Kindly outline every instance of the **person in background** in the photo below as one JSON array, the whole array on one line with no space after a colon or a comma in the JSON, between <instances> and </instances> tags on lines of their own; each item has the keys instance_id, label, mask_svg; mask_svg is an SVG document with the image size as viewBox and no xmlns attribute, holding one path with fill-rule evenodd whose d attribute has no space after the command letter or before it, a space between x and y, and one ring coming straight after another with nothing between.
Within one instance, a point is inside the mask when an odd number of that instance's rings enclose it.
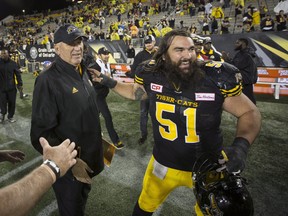
<instances>
[{"instance_id":1,"label":"person in background","mask_svg":"<svg viewBox=\"0 0 288 216\"><path fill-rule=\"evenodd\" d=\"M18 66L15 62L10 59L8 49L5 48L1 50L0 69L0 111L1 109L0 118L0 123L4 123L5 117L5 116L8 112L7 120L12 123L17 122L14 118L15 111L16 107L16 103L17 87L21 92L23 89L23 84L21 76L21 72Z\"/></svg>"},{"instance_id":2,"label":"person in background","mask_svg":"<svg viewBox=\"0 0 288 216\"><path fill-rule=\"evenodd\" d=\"M128 48L126 52L127 58L127 64L132 65L134 61L135 54L135 50L132 44L133 43L130 43Z\"/></svg>"},{"instance_id":3,"label":"person in background","mask_svg":"<svg viewBox=\"0 0 288 216\"><path fill-rule=\"evenodd\" d=\"M281 10L280 9L279 14L276 15L276 23L277 31L286 31L287 29L287 25L286 27L287 21L288 19L286 13L285 15L283 10Z\"/></svg>"},{"instance_id":4,"label":"person in background","mask_svg":"<svg viewBox=\"0 0 288 216\"><path fill-rule=\"evenodd\" d=\"M131 67L131 72L130 77L133 78L136 76L140 69L139 65L144 62L151 59L158 48L155 46L156 42L156 41L154 37L155 36L149 35L144 38L144 49L141 51L135 56L133 65ZM140 126L141 136L138 141L139 144L143 144L146 141L148 134L147 126L148 122L149 101L148 99L147 99L145 100L141 100L140 103Z\"/></svg>"},{"instance_id":5,"label":"person in background","mask_svg":"<svg viewBox=\"0 0 288 216\"><path fill-rule=\"evenodd\" d=\"M76 143L76 147L78 154L76 159L77 163L52 185L55 193L58 205L59 215L64 216L80 216L85 215L85 208L89 193L91 189L92 178L100 173L104 168L102 139L100 122L96 99L96 92L87 74L86 67L83 62L83 55L84 49L83 40L87 38L80 30L73 25L69 24L64 24L57 29L54 34L54 46L56 57L50 66L39 74L35 81L33 94L31 124L30 136L33 147L40 153L45 153L39 141L39 137L43 137L49 142L51 146L58 146L67 138Z\"/></svg>"},{"instance_id":6,"label":"person in background","mask_svg":"<svg viewBox=\"0 0 288 216\"><path fill-rule=\"evenodd\" d=\"M265 17L265 18L262 19L260 25L260 27L263 32L266 31L274 31L274 24L275 24L273 19L272 19L270 14L268 12Z\"/></svg>"},{"instance_id":7,"label":"person in background","mask_svg":"<svg viewBox=\"0 0 288 216\"><path fill-rule=\"evenodd\" d=\"M253 90L253 84L257 83L258 75L257 70L257 66L254 61L253 58L255 58L255 52L249 47L249 43L248 39L244 38L240 38L235 42L235 46L234 51L238 51L232 59L227 52L222 52L223 59L227 62L232 64L237 67L240 71L241 72L243 89L242 92L256 105L256 101Z\"/></svg>"},{"instance_id":8,"label":"person in background","mask_svg":"<svg viewBox=\"0 0 288 216\"><path fill-rule=\"evenodd\" d=\"M133 212L133 216L145 216L152 215L166 199L172 191L181 186L193 187L192 171L194 163L204 154L226 156L226 169L228 173L240 173L245 167L246 158L250 147L259 133L261 125L261 115L257 108L241 91L241 74L237 68L225 62L209 62L200 67L196 62L196 55L193 41L188 32L181 30L173 30L164 36L157 51L150 62L144 65L140 73L135 75L135 83L122 83L105 76L98 71L91 69L93 80L106 85L122 96L134 100L142 100L148 97L150 101L150 112L153 128L154 141L153 154L147 167L143 182L142 190ZM231 114L237 118L235 138L230 145L223 146L223 137L220 127L223 110ZM205 207L195 204L196 215L201 216L208 212L203 212Z\"/></svg>"},{"instance_id":9,"label":"person in background","mask_svg":"<svg viewBox=\"0 0 288 216\"><path fill-rule=\"evenodd\" d=\"M221 30L220 34L229 34L230 32L229 33L229 28L231 25L229 19L230 18L226 16L226 18L225 16L221 23Z\"/></svg>"},{"instance_id":10,"label":"person in background","mask_svg":"<svg viewBox=\"0 0 288 216\"><path fill-rule=\"evenodd\" d=\"M0 150L0 162L8 161L9 162L13 164L20 162L24 159L25 155L26 154L21 151L17 150Z\"/></svg>"},{"instance_id":11,"label":"person in background","mask_svg":"<svg viewBox=\"0 0 288 216\"><path fill-rule=\"evenodd\" d=\"M205 38L204 39L203 47L201 51L201 55L204 60L223 61L222 56L221 58L221 53L220 53L213 47L211 38L209 37L207 37Z\"/></svg>"},{"instance_id":12,"label":"person in background","mask_svg":"<svg viewBox=\"0 0 288 216\"><path fill-rule=\"evenodd\" d=\"M4 187L0 189L0 209L1 215L28 215L29 211L33 208L40 199L44 193L48 191L57 178L62 177L76 162L77 151L75 149L75 144L68 139L62 142L59 146L51 147L46 139L40 137L39 141L43 149L43 163L23 178L12 184ZM22 161L25 155L23 152L16 150L0 150L0 161L7 161L14 163Z\"/></svg>"},{"instance_id":13,"label":"person in background","mask_svg":"<svg viewBox=\"0 0 288 216\"><path fill-rule=\"evenodd\" d=\"M97 98L96 96L97 105L99 112L103 115L105 122L106 127L110 138L114 146L118 149L120 149L124 147L124 145L120 139L114 127L114 126L111 113L107 104L106 97L108 96L109 92L109 88L105 86L98 83L94 83L94 87L96 92ZM109 61L110 53L105 47L101 47L98 51L98 57L96 60L95 64L89 66L91 67L110 77L111 77L111 70Z\"/></svg>"}]
</instances>

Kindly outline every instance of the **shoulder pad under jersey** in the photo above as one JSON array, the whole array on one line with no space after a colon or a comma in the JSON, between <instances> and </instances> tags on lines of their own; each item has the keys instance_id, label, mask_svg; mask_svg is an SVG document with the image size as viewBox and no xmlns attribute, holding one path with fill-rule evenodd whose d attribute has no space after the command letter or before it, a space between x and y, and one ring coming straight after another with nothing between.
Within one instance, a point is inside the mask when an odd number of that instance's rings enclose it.
<instances>
[{"instance_id":1,"label":"shoulder pad under jersey","mask_svg":"<svg viewBox=\"0 0 288 216\"><path fill-rule=\"evenodd\" d=\"M224 97L239 95L241 93L242 89L242 77L240 71L234 66L230 64L223 62L217 62L212 61L205 64L204 69L207 76L208 77L217 85Z\"/></svg>"}]
</instances>

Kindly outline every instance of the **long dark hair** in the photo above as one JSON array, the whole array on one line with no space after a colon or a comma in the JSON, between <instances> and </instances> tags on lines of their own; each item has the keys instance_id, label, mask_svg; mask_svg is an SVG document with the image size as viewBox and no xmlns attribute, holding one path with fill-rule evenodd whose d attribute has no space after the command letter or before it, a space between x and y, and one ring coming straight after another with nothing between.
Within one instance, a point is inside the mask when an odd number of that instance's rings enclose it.
<instances>
[{"instance_id":1,"label":"long dark hair","mask_svg":"<svg viewBox=\"0 0 288 216\"><path fill-rule=\"evenodd\" d=\"M167 70L167 63L163 59L167 53L168 50L172 42L176 36L180 36L187 37L191 38L190 34L186 31L181 29L177 29L169 32L163 37L160 43L159 48L155 54L154 55L152 59L155 63L151 68L151 64L143 69L148 72L160 73L163 73L167 78L170 82L176 82L178 83L183 82L179 74L175 73L175 71L169 69L169 67ZM192 74L190 78L189 77L189 82L199 81L198 80L203 77L204 73L196 63L197 62L192 62L192 68L191 66Z\"/></svg>"}]
</instances>

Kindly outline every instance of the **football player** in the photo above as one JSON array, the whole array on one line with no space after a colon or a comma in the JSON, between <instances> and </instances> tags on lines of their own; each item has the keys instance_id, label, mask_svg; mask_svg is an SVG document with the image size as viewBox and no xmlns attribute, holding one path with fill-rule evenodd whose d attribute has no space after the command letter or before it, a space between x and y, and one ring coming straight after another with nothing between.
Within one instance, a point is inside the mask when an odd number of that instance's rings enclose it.
<instances>
[{"instance_id":1,"label":"football player","mask_svg":"<svg viewBox=\"0 0 288 216\"><path fill-rule=\"evenodd\" d=\"M108 86L124 97L135 100L140 100L148 97L150 101L150 114L152 119L154 139L155 143L152 156L148 165L144 178L142 191L133 211L133 216L152 215L174 189L181 186L193 187L192 171L194 162L204 153L211 153L219 155L223 149L223 138L220 129L221 117L223 110L233 115L238 119L235 139L232 144L224 149L224 153L227 158L226 168L229 173L241 172L244 168L248 150L260 131L261 117L259 110L241 91L241 76L237 68L227 63L210 61L200 68L196 63L195 47L191 36L183 30L172 30L163 37L158 50L148 64L143 66L141 71L135 78L135 83L121 83L102 75L97 71L90 69L94 80ZM197 204L195 208L197 215L204 215Z\"/></svg>"}]
</instances>

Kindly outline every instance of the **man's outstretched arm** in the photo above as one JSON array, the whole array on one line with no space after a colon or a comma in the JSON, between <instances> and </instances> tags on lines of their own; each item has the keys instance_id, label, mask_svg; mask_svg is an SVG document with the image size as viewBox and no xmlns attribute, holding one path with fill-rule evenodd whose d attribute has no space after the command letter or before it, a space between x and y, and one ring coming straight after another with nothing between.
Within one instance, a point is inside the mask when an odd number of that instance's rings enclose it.
<instances>
[{"instance_id":1,"label":"man's outstretched arm","mask_svg":"<svg viewBox=\"0 0 288 216\"><path fill-rule=\"evenodd\" d=\"M71 143L68 139L66 140L58 146L52 147L49 144L44 138L40 138L40 142L42 146L43 150L43 160L50 160L44 163L29 174L20 180L13 184L0 189L0 209L1 215L5 216L11 215L15 216L20 215L26 215L29 211L37 202L42 196L52 185L56 180L57 177L62 176L66 173L68 169L76 163L76 159L77 151L73 149L75 148L75 143Z\"/></svg>"}]
</instances>

